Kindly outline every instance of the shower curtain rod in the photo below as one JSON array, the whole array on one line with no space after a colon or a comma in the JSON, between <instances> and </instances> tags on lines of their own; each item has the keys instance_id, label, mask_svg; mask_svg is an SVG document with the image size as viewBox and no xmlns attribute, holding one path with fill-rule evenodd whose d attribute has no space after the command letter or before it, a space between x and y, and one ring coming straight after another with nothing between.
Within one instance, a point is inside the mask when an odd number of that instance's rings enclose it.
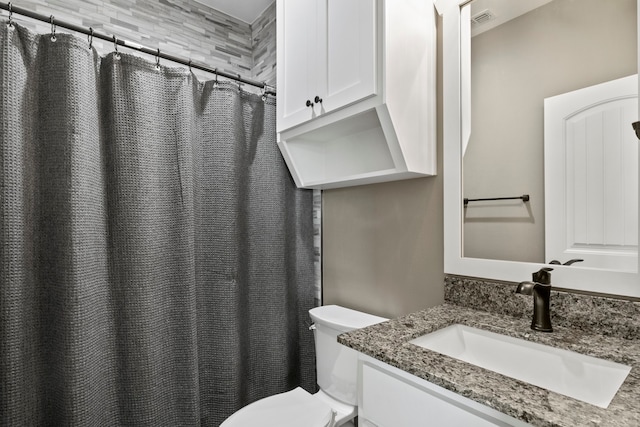
<instances>
[{"instance_id":1,"label":"shower curtain rod","mask_svg":"<svg viewBox=\"0 0 640 427\"><path fill-rule=\"evenodd\" d=\"M44 15L19 7L13 6L11 2L0 2L0 8L9 11L9 23L11 23L12 14L14 13L45 22L51 23L53 28L57 27L61 27L96 38L111 42L117 45L136 50L156 57L157 59L161 58L220 76L226 78L263 89L265 94L276 95L275 89L264 82L260 82L242 77L240 74L236 75L223 71L180 57L163 53L158 49L152 49L133 42L117 38L115 35L109 35L95 31L91 27L87 28L55 19L54 15L48 16Z\"/></svg>"}]
</instances>

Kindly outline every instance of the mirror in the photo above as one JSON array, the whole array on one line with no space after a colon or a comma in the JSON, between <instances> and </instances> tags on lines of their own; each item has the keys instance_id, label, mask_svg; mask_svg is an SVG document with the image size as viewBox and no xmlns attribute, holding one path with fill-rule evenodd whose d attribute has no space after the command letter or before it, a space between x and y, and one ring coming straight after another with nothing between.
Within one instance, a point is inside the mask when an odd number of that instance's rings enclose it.
<instances>
[{"instance_id":1,"label":"mirror","mask_svg":"<svg viewBox=\"0 0 640 427\"><path fill-rule=\"evenodd\" d=\"M556 260L563 263L573 259L583 259L583 266L598 268L617 267L625 260L633 261L628 252L637 257L637 240L624 239L625 235L637 236L637 188L631 188L623 177L625 163L617 164L612 158L606 163L607 169L595 166L572 165L579 176L569 189L560 177L554 182L545 182L545 168L565 168L557 162L544 162L545 144L549 143L544 131L556 117L549 117L544 99L557 96L574 91L574 97L586 88L635 74L637 69L636 20L635 0L616 0L612 3L599 0L521 0L474 0L471 4L471 134L463 158L463 193L466 198L482 198L529 195L529 200L483 201L467 204L464 210L463 255L467 257L546 263ZM589 227L570 248L560 249L553 238L545 240L545 230L549 222L545 208L549 195L545 191L545 183L553 191L558 188L570 202L583 191L588 199L578 205L575 217L564 216L570 227ZM579 122L580 125L608 129L613 135L605 135L608 154L622 160L621 152L637 158L637 140L630 125L637 116L637 101L629 98L624 106L628 107L624 124L615 116L616 123L594 123L595 118ZM622 125L626 127L623 150L610 148ZM568 203L560 196L557 207L550 203L548 215L561 215L560 211ZM582 115L603 115L601 100L583 101L598 106L595 112ZM608 194L621 200L606 200L598 193L608 186L614 187ZM625 171L637 183L637 162L634 170ZM605 251L619 255L620 261L606 258ZM609 107L617 113L621 106L613 101ZM563 175L572 171L561 170L547 176ZM588 141L570 140L572 144L584 145ZM604 158L606 153L594 153L594 157ZM618 267L629 271L636 265ZM631 94L636 89L631 83ZM595 257L596 250L603 255ZM595 136L583 134L583 138Z\"/></svg>"},{"instance_id":2,"label":"mirror","mask_svg":"<svg viewBox=\"0 0 640 427\"><path fill-rule=\"evenodd\" d=\"M499 256L471 252L465 245L471 236L464 234L464 224L480 224L462 204L463 198L517 196L535 192L531 189L518 187L513 190L514 194L471 194L472 186L477 183L468 167L477 140L481 125L486 126L488 136L504 138L506 142L500 155L484 150L479 154L491 160L505 155L503 150L528 150L520 147L522 132L527 135L537 133L538 146L530 149L538 152L530 159L477 167L484 172L495 174L511 169L517 174L533 176L532 181L539 189L544 181L542 154L544 118L544 99L631 74L637 73L637 1L615 0L615 8L610 1L586 0L596 4L596 15L591 21L590 31L600 30L599 23L611 10L628 3L633 11L626 10L625 17L633 16L633 22L625 27L626 38L631 31L632 57L622 59L624 71L611 71L609 56L602 57L593 50L593 44L601 41L597 31L589 36L577 35L569 27L568 22L586 23L584 1L566 0L541 1L532 11L534 19L527 26L524 15L513 22L521 34L535 33L535 26L549 25L549 19L541 17L545 7L557 8L553 11L556 17L562 16L567 22L558 30L563 36L553 35L550 28L545 28L546 34L538 34L537 38L548 38L557 45L586 38L592 42L588 47L571 47L582 56L592 55L597 66L583 67L563 79L571 84L568 88L558 83L548 83L549 89L538 99L535 113L538 130L532 131L521 123L530 118L523 108L515 108L512 101L510 110L499 117L500 123L477 123L477 110L493 110L493 106L482 99L473 86L472 61L473 44L478 46L476 53L482 52L480 43L471 42L471 27L469 23L472 15L470 1L458 0L433 0L439 13L443 16L443 68L445 227L445 273L517 282L530 279L531 273L551 262L539 248L544 245L544 232L542 228L534 232L537 243L537 255L505 261L504 253L514 252L507 249ZM571 266L554 265L553 285L562 288L609 294L640 297L640 285L637 256L631 261L631 268L606 268L575 264ZM532 224L545 226L544 193L538 189L535 198L532 193L530 203L521 200L497 201L503 208L492 223L520 223L532 228ZM512 50L509 58L525 61L528 54L537 55L526 71L539 73L541 81L575 65L559 53L542 62L540 56L548 53L548 49L537 52L530 47ZM507 246L512 234L497 238L495 233L490 233L483 239L476 239L480 250L495 242L498 247ZM494 66L489 72L499 87L515 74ZM513 124L521 130L521 136L508 134L505 129ZM496 37L505 45L515 41L515 36L507 36ZM637 212L632 227L633 241L637 244ZM598 68L599 77L586 76L592 68ZM491 214L481 213L479 217L489 224ZM530 237L525 237L517 243L522 246L530 244ZM560 12L560 8L578 7L579 11ZM511 88L517 98L526 90ZM508 184L516 180L506 177L496 179ZM637 201L638 181L635 177L633 190ZM473 94L479 98L477 107L473 106ZM469 157L462 155L465 144L468 148ZM630 121L626 126L632 131ZM637 76L634 81L637 90Z\"/></svg>"}]
</instances>

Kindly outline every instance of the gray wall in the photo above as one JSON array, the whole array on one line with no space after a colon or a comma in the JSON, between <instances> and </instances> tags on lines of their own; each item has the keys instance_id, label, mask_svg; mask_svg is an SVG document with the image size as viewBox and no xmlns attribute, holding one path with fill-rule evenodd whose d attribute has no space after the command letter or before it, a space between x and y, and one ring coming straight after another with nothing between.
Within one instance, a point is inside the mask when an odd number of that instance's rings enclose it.
<instances>
[{"instance_id":1,"label":"gray wall","mask_svg":"<svg viewBox=\"0 0 640 427\"><path fill-rule=\"evenodd\" d=\"M544 98L636 73L636 0L556 0L527 14L472 39L472 136L464 160L464 196L472 198L531 195L529 206L520 202L488 203L474 203L465 208L464 255L471 257L523 261L544 262L543 103Z\"/></svg>"},{"instance_id":2,"label":"gray wall","mask_svg":"<svg viewBox=\"0 0 640 427\"><path fill-rule=\"evenodd\" d=\"M191 0L149 0L141 1L119 0L14 0L11 4L46 15L54 15L56 19L87 27L153 48L158 48L163 52L188 58L236 74L275 84L275 2L251 25ZM14 20L38 33L50 33L50 24L14 15ZM113 51L113 44L96 39L93 44L102 55ZM121 47L120 51L143 56L153 62L153 57ZM195 71L201 80L214 79L212 74ZM174 67L181 66L169 61L162 61L163 65ZM2 18L6 20L7 12L3 11ZM59 27L58 32L70 32Z\"/></svg>"},{"instance_id":3,"label":"gray wall","mask_svg":"<svg viewBox=\"0 0 640 427\"><path fill-rule=\"evenodd\" d=\"M438 24L438 81L437 86L438 114L438 175L433 177L323 191L323 304L337 304L387 317L394 317L443 303L444 299L443 239L442 134L442 43L441 20Z\"/></svg>"}]
</instances>

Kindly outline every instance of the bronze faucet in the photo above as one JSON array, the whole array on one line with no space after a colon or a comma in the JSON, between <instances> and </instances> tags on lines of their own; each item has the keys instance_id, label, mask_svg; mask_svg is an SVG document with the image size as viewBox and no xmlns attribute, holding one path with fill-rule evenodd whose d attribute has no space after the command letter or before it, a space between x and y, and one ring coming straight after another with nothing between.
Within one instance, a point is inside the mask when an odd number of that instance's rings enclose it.
<instances>
[{"instance_id":1,"label":"bronze faucet","mask_svg":"<svg viewBox=\"0 0 640 427\"><path fill-rule=\"evenodd\" d=\"M532 274L532 281L526 281L519 283L515 292L527 295L533 295L534 299L534 308L531 329L544 332L552 332L552 328L550 316L550 293L551 289L550 278L550 272L554 269L546 267Z\"/></svg>"}]
</instances>

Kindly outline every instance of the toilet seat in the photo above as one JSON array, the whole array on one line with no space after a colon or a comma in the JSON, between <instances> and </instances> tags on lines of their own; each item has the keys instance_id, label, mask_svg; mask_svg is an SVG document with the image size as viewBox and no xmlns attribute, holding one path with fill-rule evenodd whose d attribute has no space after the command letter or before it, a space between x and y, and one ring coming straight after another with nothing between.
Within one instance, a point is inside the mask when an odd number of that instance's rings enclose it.
<instances>
[{"instance_id":1,"label":"toilet seat","mask_svg":"<svg viewBox=\"0 0 640 427\"><path fill-rule=\"evenodd\" d=\"M235 413L222 423L220 427L242 427L253 426L276 427L326 427L330 424L332 417L332 408L326 403L310 394L310 393L299 387L291 391L264 398L246 406Z\"/></svg>"}]
</instances>

